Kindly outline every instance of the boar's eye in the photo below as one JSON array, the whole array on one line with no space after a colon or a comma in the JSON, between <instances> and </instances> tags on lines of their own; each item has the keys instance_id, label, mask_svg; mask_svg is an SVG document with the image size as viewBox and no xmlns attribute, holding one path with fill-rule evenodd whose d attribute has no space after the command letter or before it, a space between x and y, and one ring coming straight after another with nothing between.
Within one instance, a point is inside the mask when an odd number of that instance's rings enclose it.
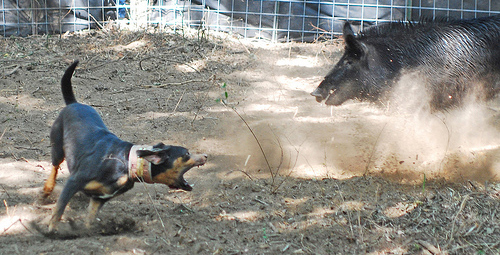
<instances>
[{"instance_id":1,"label":"boar's eye","mask_svg":"<svg viewBox=\"0 0 500 255\"><path fill-rule=\"evenodd\" d=\"M351 59L347 59L349 60L346 60L345 64L349 66L355 65L357 62L358 61Z\"/></svg>"}]
</instances>

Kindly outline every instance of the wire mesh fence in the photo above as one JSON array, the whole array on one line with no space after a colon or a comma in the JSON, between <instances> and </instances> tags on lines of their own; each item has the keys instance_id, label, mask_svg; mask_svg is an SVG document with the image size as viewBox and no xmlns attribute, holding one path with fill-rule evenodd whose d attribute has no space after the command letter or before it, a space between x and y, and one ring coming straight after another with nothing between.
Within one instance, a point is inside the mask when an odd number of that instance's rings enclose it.
<instances>
[{"instance_id":1,"label":"wire mesh fence","mask_svg":"<svg viewBox=\"0 0 500 255\"><path fill-rule=\"evenodd\" d=\"M310 41L332 38L341 32L343 21L348 20L360 29L377 23L397 20L404 21L417 21L423 18L447 17L452 18L471 18L500 14L500 1L488 0L184 0L16 0L0 0L0 34L4 36L23 36L39 34L55 34L86 29L100 29L111 24L122 24L134 29L153 27L160 29L177 29L186 27L227 32L246 38L263 38L273 41Z\"/></svg>"}]
</instances>

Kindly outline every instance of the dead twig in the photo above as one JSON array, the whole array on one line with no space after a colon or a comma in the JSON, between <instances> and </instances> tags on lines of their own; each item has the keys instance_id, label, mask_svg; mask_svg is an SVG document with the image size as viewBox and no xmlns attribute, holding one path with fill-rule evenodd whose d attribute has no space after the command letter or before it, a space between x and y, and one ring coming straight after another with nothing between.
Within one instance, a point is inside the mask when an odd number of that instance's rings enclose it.
<instances>
[{"instance_id":1,"label":"dead twig","mask_svg":"<svg viewBox=\"0 0 500 255\"><path fill-rule=\"evenodd\" d=\"M317 30L323 32L324 34L319 35L319 37L314 40L314 44L315 43L321 38L324 37L325 34L327 34L333 35L333 33L322 28L316 26L311 22L310 21L310 26L312 26L312 28Z\"/></svg>"},{"instance_id":2,"label":"dead twig","mask_svg":"<svg viewBox=\"0 0 500 255\"><path fill-rule=\"evenodd\" d=\"M89 15L99 27L101 30L104 28L102 24L89 12Z\"/></svg>"},{"instance_id":3,"label":"dead twig","mask_svg":"<svg viewBox=\"0 0 500 255\"><path fill-rule=\"evenodd\" d=\"M17 220L12 223L12 224L5 228L1 235L5 234L13 225L20 221L20 219Z\"/></svg>"},{"instance_id":4,"label":"dead twig","mask_svg":"<svg viewBox=\"0 0 500 255\"><path fill-rule=\"evenodd\" d=\"M4 76L6 76L6 77L11 75L17 72L22 66L23 65L15 65L15 68L12 70L5 73Z\"/></svg>"},{"instance_id":5,"label":"dead twig","mask_svg":"<svg viewBox=\"0 0 500 255\"><path fill-rule=\"evenodd\" d=\"M451 136L451 131L445 121L444 118L440 118L439 116L435 115L433 115L437 118L443 123L447 131L447 142L444 155L443 158L440 163L439 169L440 173L443 168L443 164L446 158L446 154L447 154L449 149Z\"/></svg>"},{"instance_id":6,"label":"dead twig","mask_svg":"<svg viewBox=\"0 0 500 255\"><path fill-rule=\"evenodd\" d=\"M187 81L171 83L168 83L156 85L142 85L142 87L147 88L165 88L171 86L180 86L185 85L190 83L201 82L206 82L203 80L189 80Z\"/></svg>"},{"instance_id":7,"label":"dead twig","mask_svg":"<svg viewBox=\"0 0 500 255\"><path fill-rule=\"evenodd\" d=\"M289 168L290 170L286 176L284 177L290 177L298 161L298 158L300 154L300 147L301 147L303 143L301 143L298 147L298 148L294 145L292 143L289 138L285 135L286 140L287 140L294 149L296 152L295 161L294 159L293 165ZM275 185L275 187L272 191L273 194L281 187L286 180L286 178L283 178L283 179L279 184ZM277 140L280 147L281 153L281 157L283 157L283 148L278 138ZM271 130L275 136L276 138L277 136L274 131L274 130L271 129ZM279 166L278 169L276 170L279 170ZM281 161L280 164L281 166Z\"/></svg>"},{"instance_id":8,"label":"dead twig","mask_svg":"<svg viewBox=\"0 0 500 255\"><path fill-rule=\"evenodd\" d=\"M352 231L352 224L351 227L351 232L350 232L341 224L333 217L332 216L332 220L338 225L342 228L347 235L350 235L350 238L354 240L354 233ZM345 200L341 190L340 191L340 186L339 188L338 184L334 184L336 185L338 190L339 190L339 194L343 203L345 203ZM349 216L349 224L350 222L350 214Z\"/></svg>"},{"instance_id":9,"label":"dead twig","mask_svg":"<svg viewBox=\"0 0 500 255\"><path fill-rule=\"evenodd\" d=\"M81 68L79 69L86 70L90 70L99 68L106 65L122 61L124 59L129 56L127 52L124 56L116 60L105 60L107 61L101 64L97 64L99 65L89 67Z\"/></svg>"},{"instance_id":10,"label":"dead twig","mask_svg":"<svg viewBox=\"0 0 500 255\"><path fill-rule=\"evenodd\" d=\"M168 233L168 232L165 225L163 220L158 210L150 193L146 186L144 181L141 181L143 180L139 178L140 184L141 182L143 186L146 191L146 192L156 214L164 231L165 235ZM170 243L167 238L160 238L168 245L170 245Z\"/></svg>"},{"instance_id":11,"label":"dead twig","mask_svg":"<svg viewBox=\"0 0 500 255\"><path fill-rule=\"evenodd\" d=\"M470 195L471 194L467 194L463 199L460 205L460 207L456 214L454 216L452 220L452 225L449 236L449 240L448 244L449 246L454 239L454 237L453 236L455 231L455 227L456 223L455 223L457 218L463 210L465 206L467 200L469 199Z\"/></svg>"},{"instance_id":12,"label":"dead twig","mask_svg":"<svg viewBox=\"0 0 500 255\"><path fill-rule=\"evenodd\" d=\"M174 111L173 109L172 113L176 112L177 109L186 91L186 89L184 89L184 90L175 107L174 106Z\"/></svg>"},{"instance_id":13,"label":"dead twig","mask_svg":"<svg viewBox=\"0 0 500 255\"><path fill-rule=\"evenodd\" d=\"M236 113L237 115L243 122L246 126L248 130L249 130L256 141L261 152L263 156L267 166L272 178L274 184L274 179L275 177L269 162L262 146L259 140L253 130L246 121L237 111L237 110L232 107L229 107L222 99L221 101L224 105L224 106L228 107Z\"/></svg>"},{"instance_id":14,"label":"dead twig","mask_svg":"<svg viewBox=\"0 0 500 255\"><path fill-rule=\"evenodd\" d=\"M242 170L232 170L225 174L226 176L232 173L233 172L241 172L245 175L251 180L253 181L253 178L246 172Z\"/></svg>"},{"instance_id":15,"label":"dead twig","mask_svg":"<svg viewBox=\"0 0 500 255\"><path fill-rule=\"evenodd\" d=\"M449 254L445 251L442 251L438 248L431 244L423 240L418 240L417 242L428 251L432 254L439 255L446 255Z\"/></svg>"},{"instance_id":16,"label":"dead twig","mask_svg":"<svg viewBox=\"0 0 500 255\"><path fill-rule=\"evenodd\" d=\"M13 226L17 223L19 222L27 231L33 234L33 232L28 228L24 224L21 219L18 219L15 221L10 225L6 228L4 230L0 236L4 234Z\"/></svg>"},{"instance_id":17,"label":"dead twig","mask_svg":"<svg viewBox=\"0 0 500 255\"><path fill-rule=\"evenodd\" d=\"M0 136L0 141L1 141L8 127L6 127Z\"/></svg>"},{"instance_id":18,"label":"dead twig","mask_svg":"<svg viewBox=\"0 0 500 255\"><path fill-rule=\"evenodd\" d=\"M192 128L194 126L194 124L193 126L194 122L196 119L198 115L201 108L201 107L197 109L197 110L194 114L194 116L190 124Z\"/></svg>"},{"instance_id":19,"label":"dead twig","mask_svg":"<svg viewBox=\"0 0 500 255\"><path fill-rule=\"evenodd\" d=\"M254 198L254 202L255 201L261 204L268 206L269 204L264 201L260 200L261 199Z\"/></svg>"},{"instance_id":20,"label":"dead twig","mask_svg":"<svg viewBox=\"0 0 500 255\"><path fill-rule=\"evenodd\" d=\"M35 147L18 146L14 146L14 148L19 149L32 150L36 150L41 151L43 150Z\"/></svg>"},{"instance_id":21,"label":"dead twig","mask_svg":"<svg viewBox=\"0 0 500 255\"><path fill-rule=\"evenodd\" d=\"M269 127L271 130L271 131L275 137L277 142L280 149L280 160L278 166L276 167L276 171L274 175L277 176L282 165L284 161L284 151L282 146L280 140L273 130ZM275 178L272 179L272 185L270 186L274 186L275 182ZM275 188L272 193L274 193L279 187L279 186Z\"/></svg>"},{"instance_id":22,"label":"dead twig","mask_svg":"<svg viewBox=\"0 0 500 255\"><path fill-rule=\"evenodd\" d=\"M0 186L3 190L5 193L6 195L7 193L7 196L10 200L11 196L10 195L2 184L0 184ZM5 199L4 202L5 203L6 203Z\"/></svg>"},{"instance_id":23,"label":"dead twig","mask_svg":"<svg viewBox=\"0 0 500 255\"><path fill-rule=\"evenodd\" d=\"M33 233L27 226L26 228L26 224L25 226L21 219L19 219L20 224L29 232L33 234Z\"/></svg>"},{"instance_id":24,"label":"dead twig","mask_svg":"<svg viewBox=\"0 0 500 255\"><path fill-rule=\"evenodd\" d=\"M186 63L180 61L176 61L172 59L169 59L165 61L172 62L179 64L185 65L190 68L194 70L196 73L201 74L199 70ZM141 59L139 62L139 66L142 72L147 70L143 68L142 63L143 61L155 58L157 58L153 56L149 56L149 57ZM156 66L158 66L157 64Z\"/></svg>"}]
</instances>

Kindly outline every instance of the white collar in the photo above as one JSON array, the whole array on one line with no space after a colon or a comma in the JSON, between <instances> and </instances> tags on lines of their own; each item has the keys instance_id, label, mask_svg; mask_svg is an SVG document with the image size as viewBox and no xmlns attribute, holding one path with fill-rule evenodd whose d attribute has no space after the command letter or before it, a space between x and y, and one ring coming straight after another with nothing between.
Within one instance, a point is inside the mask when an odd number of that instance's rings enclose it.
<instances>
[{"instance_id":1,"label":"white collar","mask_svg":"<svg viewBox=\"0 0 500 255\"><path fill-rule=\"evenodd\" d=\"M145 159L137 156L137 150L151 150L154 146L144 145L133 145L129 153L129 162L128 166L129 170L129 179L136 181L142 181L146 183L154 183L151 174L151 163Z\"/></svg>"}]
</instances>

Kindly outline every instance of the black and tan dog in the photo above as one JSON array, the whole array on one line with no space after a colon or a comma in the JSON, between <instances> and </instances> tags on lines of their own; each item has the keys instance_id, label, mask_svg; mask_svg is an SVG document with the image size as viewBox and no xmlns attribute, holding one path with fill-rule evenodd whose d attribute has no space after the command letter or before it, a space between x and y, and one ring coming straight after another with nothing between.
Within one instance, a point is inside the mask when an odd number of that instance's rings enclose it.
<instances>
[{"instance_id":1,"label":"black and tan dog","mask_svg":"<svg viewBox=\"0 0 500 255\"><path fill-rule=\"evenodd\" d=\"M193 167L203 165L207 159L207 155L203 154L191 155L186 148L175 146L170 146L160 143L154 146L139 146L122 140L108 130L97 112L91 106L77 103L71 85L71 78L79 61L75 61L66 71L61 82L62 93L67 106L62 110L52 126L50 137L52 149L52 171L44 186L43 197L49 196L53 190L56 178L60 164L66 159L70 175L57 202L56 206L49 224L49 232L55 231L68 202L78 191L82 191L87 195L91 197L86 225L88 228L95 218L98 211L104 203L110 199L131 189L136 181L143 181L147 183L163 183L174 189L192 190L191 186L184 180L183 174Z\"/></svg>"}]
</instances>

